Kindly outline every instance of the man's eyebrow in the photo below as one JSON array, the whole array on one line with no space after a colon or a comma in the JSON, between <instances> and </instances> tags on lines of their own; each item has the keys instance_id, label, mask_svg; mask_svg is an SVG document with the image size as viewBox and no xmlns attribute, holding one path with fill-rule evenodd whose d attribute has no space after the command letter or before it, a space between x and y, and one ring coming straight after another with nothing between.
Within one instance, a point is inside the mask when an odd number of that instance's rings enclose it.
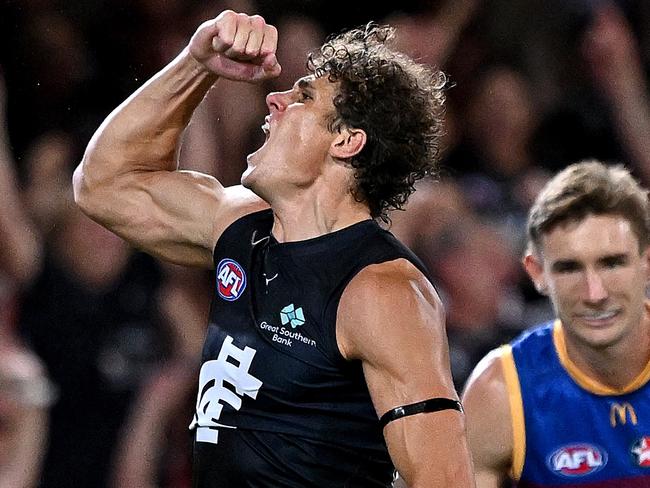
<instances>
[{"instance_id":1,"label":"man's eyebrow","mask_svg":"<svg viewBox=\"0 0 650 488\"><path fill-rule=\"evenodd\" d=\"M578 260L572 259L561 259L554 261L551 265L551 269L554 271L564 271L570 269L575 269L580 267L581 265Z\"/></svg>"},{"instance_id":2,"label":"man's eyebrow","mask_svg":"<svg viewBox=\"0 0 650 488\"><path fill-rule=\"evenodd\" d=\"M296 83L296 84L299 89L308 90L312 90L313 88L312 80L309 78L300 78Z\"/></svg>"},{"instance_id":3,"label":"man's eyebrow","mask_svg":"<svg viewBox=\"0 0 650 488\"><path fill-rule=\"evenodd\" d=\"M624 252L620 253L614 253L602 256L599 260L600 263L610 264L613 263L626 263L629 258L629 254Z\"/></svg>"}]
</instances>

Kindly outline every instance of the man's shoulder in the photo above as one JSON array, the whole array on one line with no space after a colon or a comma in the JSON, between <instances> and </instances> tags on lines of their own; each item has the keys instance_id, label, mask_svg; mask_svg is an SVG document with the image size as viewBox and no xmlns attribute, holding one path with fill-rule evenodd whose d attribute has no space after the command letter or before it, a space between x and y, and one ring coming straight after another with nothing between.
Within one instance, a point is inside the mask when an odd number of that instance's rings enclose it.
<instances>
[{"instance_id":1,"label":"man's shoulder","mask_svg":"<svg viewBox=\"0 0 650 488\"><path fill-rule=\"evenodd\" d=\"M505 385L504 362L509 360L511 352L510 345L503 345L492 350L481 359L476 365L466 383L465 388L467 389L478 384L483 385L487 388L500 388Z\"/></svg>"},{"instance_id":2,"label":"man's shoulder","mask_svg":"<svg viewBox=\"0 0 650 488\"><path fill-rule=\"evenodd\" d=\"M350 259L354 270L348 276L349 281L345 284L344 294L362 295L376 303L387 301L390 307L390 301L411 296L414 292L431 301L437 301L437 295L428 276L426 268L419 258L391 232L385 229L374 220L366 222L359 228L365 230L349 237L354 237L344 245L337 246L337 251L342 259L346 256Z\"/></svg>"},{"instance_id":3,"label":"man's shoulder","mask_svg":"<svg viewBox=\"0 0 650 488\"><path fill-rule=\"evenodd\" d=\"M372 264L362 268L351 281L346 290L347 293L363 296L373 300L375 304L401 302L405 303L412 300L424 303L438 304L440 300L431 283L422 271L411 261L406 257L401 256L391 260ZM373 306L371 302L365 301L366 305Z\"/></svg>"},{"instance_id":4,"label":"man's shoulder","mask_svg":"<svg viewBox=\"0 0 650 488\"><path fill-rule=\"evenodd\" d=\"M508 379L508 362L509 346L505 345L491 351L478 363L465 385L462 395L462 401L466 414L469 440L473 455L477 475L485 476L487 472L491 478L497 479L510 468L513 458L513 431L509 384Z\"/></svg>"},{"instance_id":5,"label":"man's shoulder","mask_svg":"<svg viewBox=\"0 0 650 488\"><path fill-rule=\"evenodd\" d=\"M204 218L211 221L213 225L214 244L216 243L219 237L234 223L243 217L269 208L268 204L258 196L250 190L240 185L224 187L216 190L209 188L205 190L208 192L214 192L218 193L217 199L219 204L212 209L213 215L205 215Z\"/></svg>"},{"instance_id":6,"label":"man's shoulder","mask_svg":"<svg viewBox=\"0 0 650 488\"><path fill-rule=\"evenodd\" d=\"M537 349L541 347L546 347L552 344L554 331L556 327L557 321L553 320L545 323L539 324L524 330L516 337L511 341L510 345L514 351Z\"/></svg>"},{"instance_id":7,"label":"man's shoulder","mask_svg":"<svg viewBox=\"0 0 650 488\"><path fill-rule=\"evenodd\" d=\"M444 329L444 311L441 301L433 287L421 271L404 257L366 266L350 281L342 296L337 316L337 329L342 337L346 337L356 344L372 344L377 347L383 347L382 342L398 344L402 341L408 342L417 337L424 342L437 342Z\"/></svg>"},{"instance_id":8,"label":"man's shoulder","mask_svg":"<svg viewBox=\"0 0 650 488\"><path fill-rule=\"evenodd\" d=\"M259 234L269 237L273 222L273 212L265 203L254 198L244 198L238 202L233 202L232 206L229 210L229 215L223 217L216 223L220 228L218 233L218 237L215 243L215 247L222 245L230 240L234 240L237 245L241 245L242 233L249 229L252 232L257 230Z\"/></svg>"}]
</instances>

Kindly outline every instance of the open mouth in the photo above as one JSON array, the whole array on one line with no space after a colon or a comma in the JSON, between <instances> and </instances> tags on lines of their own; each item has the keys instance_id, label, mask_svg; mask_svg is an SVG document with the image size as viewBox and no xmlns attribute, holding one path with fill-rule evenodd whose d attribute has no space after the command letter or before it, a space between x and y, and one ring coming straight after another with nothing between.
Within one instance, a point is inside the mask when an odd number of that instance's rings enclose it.
<instances>
[{"instance_id":1,"label":"open mouth","mask_svg":"<svg viewBox=\"0 0 650 488\"><path fill-rule=\"evenodd\" d=\"M581 313L579 316L582 320L595 325L602 325L607 323L616 317L622 312L619 308L614 310L598 311Z\"/></svg>"},{"instance_id":2,"label":"open mouth","mask_svg":"<svg viewBox=\"0 0 650 488\"><path fill-rule=\"evenodd\" d=\"M270 116L266 116L265 119L264 123L261 126L261 128L265 135L267 140L268 140L270 133Z\"/></svg>"}]
</instances>

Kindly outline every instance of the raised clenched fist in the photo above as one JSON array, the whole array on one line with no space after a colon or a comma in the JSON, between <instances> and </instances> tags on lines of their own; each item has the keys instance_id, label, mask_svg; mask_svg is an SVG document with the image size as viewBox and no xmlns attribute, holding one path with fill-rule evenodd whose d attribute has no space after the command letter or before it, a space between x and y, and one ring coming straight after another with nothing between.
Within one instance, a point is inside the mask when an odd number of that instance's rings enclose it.
<instances>
[{"instance_id":1,"label":"raised clenched fist","mask_svg":"<svg viewBox=\"0 0 650 488\"><path fill-rule=\"evenodd\" d=\"M192 56L209 70L218 76L237 81L255 82L265 80L279 75L281 68L276 58L277 36L277 30L274 26L270 25L259 15L249 15L226 10L214 19L207 21L200 25L190 41L189 51Z\"/></svg>"}]
</instances>

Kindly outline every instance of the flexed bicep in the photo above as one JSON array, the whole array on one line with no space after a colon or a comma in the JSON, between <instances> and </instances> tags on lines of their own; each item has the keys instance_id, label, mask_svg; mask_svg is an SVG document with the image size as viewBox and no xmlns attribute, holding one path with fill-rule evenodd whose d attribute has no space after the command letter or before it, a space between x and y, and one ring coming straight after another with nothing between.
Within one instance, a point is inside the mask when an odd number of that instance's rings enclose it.
<instances>
[{"instance_id":1,"label":"flexed bicep","mask_svg":"<svg viewBox=\"0 0 650 488\"><path fill-rule=\"evenodd\" d=\"M89 205L89 216L123 238L134 246L156 257L178 264L208 268L213 267L212 252L217 240L223 230L236 219L248 213L266 207L265 203L249 191L241 187L224 188L215 178L205 174L189 171L159 171L155 172L134 172L122 176L110 187L93 192L93 198L109 202L109 205ZM85 210L84 198L79 198L77 203ZM112 195L102 195L108 191Z\"/></svg>"}]
</instances>

